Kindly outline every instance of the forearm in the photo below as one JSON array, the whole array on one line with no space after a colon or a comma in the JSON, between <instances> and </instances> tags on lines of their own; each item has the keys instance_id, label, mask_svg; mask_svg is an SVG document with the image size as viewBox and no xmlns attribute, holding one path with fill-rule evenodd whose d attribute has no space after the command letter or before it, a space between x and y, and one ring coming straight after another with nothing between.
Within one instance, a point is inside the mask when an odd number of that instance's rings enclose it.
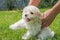
<instances>
[{"instance_id":1,"label":"forearm","mask_svg":"<svg viewBox=\"0 0 60 40\"><path fill-rule=\"evenodd\" d=\"M46 13L44 14L46 18L47 16L51 18L51 17L56 16L59 12L60 14L60 0L49 10L49 13ZM48 11L47 10L47 12L48 12Z\"/></svg>"},{"instance_id":2,"label":"forearm","mask_svg":"<svg viewBox=\"0 0 60 40\"><path fill-rule=\"evenodd\" d=\"M60 0L51 8L54 14L56 14L60 13Z\"/></svg>"},{"instance_id":3,"label":"forearm","mask_svg":"<svg viewBox=\"0 0 60 40\"><path fill-rule=\"evenodd\" d=\"M51 8L51 9L46 11L43 15L43 20L42 18L43 25L41 26L45 27L49 26L55 18L60 12L60 0Z\"/></svg>"},{"instance_id":4,"label":"forearm","mask_svg":"<svg viewBox=\"0 0 60 40\"><path fill-rule=\"evenodd\" d=\"M50 10L50 11L47 15L51 17L55 17L56 15L60 13L60 1L58 1Z\"/></svg>"},{"instance_id":5,"label":"forearm","mask_svg":"<svg viewBox=\"0 0 60 40\"><path fill-rule=\"evenodd\" d=\"M38 4L39 4L41 0L30 0L28 5L31 5L38 6Z\"/></svg>"}]
</instances>

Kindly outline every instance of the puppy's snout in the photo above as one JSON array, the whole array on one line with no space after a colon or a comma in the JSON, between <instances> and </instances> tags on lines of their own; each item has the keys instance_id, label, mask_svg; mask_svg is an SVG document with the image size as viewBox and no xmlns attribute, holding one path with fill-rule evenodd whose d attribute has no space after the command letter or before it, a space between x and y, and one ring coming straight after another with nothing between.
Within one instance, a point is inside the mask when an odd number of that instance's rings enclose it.
<instances>
[{"instance_id":1,"label":"puppy's snout","mask_svg":"<svg viewBox=\"0 0 60 40\"><path fill-rule=\"evenodd\" d=\"M27 17L27 14L25 14L25 17Z\"/></svg>"}]
</instances>

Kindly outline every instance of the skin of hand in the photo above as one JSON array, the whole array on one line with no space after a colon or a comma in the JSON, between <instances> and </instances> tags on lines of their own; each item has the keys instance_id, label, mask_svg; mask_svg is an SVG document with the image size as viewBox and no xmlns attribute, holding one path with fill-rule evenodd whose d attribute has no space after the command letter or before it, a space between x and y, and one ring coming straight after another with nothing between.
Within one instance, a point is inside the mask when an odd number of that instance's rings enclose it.
<instances>
[{"instance_id":1,"label":"skin of hand","mask_svg":"<svg viewBox=\"0 0 60 40\"><path fill-rule=\"evenodd\" d=\"M42 27L46 27L50 25L58 14L60 13L60 0L52 7L52 8L44 12L44 14L42 14Z\"/></svg>"},{"instance_id":2,"label":"skin of hand","mask_svg":"<svg viewBox=\"0 0 60 40\"><path fill-rule=\"evenodd\" d=\"M58 1L51 9L47 10L42 14L41 15L42 24L42 28L47 27L51 24L57 15L59 12L60 14L60 0L58 0ZM41 2L41 0L30 0L29 4L27 5L31 5L38 6L39 2Z\"/></svg>"},{"instance_id":3,"label":"skin of hand","mask_svg":"<svg viewBox=\"0 0 60 40\"><path fill-rule=\"evenodd\" d=\"M38 6L38 4L42 1L40 0L30 0L28 4L29 5Z\"/></svg>"}]
</instances>

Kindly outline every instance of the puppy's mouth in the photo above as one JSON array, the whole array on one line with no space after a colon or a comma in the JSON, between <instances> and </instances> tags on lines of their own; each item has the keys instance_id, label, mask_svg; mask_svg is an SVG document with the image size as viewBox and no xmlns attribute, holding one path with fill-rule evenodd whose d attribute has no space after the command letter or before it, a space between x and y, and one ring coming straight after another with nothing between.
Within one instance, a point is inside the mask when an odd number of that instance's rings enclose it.
<instances>
[{"instance_id":1,"label":"puppy's mouth","mask_svg":"<svg viewBox=\"0 0 60 40\"><path fill-rule=\"evenodd\" d=\"M27 22L31 21L31 19L27 18L26 19Z\"/></svg>"}]
</instances>

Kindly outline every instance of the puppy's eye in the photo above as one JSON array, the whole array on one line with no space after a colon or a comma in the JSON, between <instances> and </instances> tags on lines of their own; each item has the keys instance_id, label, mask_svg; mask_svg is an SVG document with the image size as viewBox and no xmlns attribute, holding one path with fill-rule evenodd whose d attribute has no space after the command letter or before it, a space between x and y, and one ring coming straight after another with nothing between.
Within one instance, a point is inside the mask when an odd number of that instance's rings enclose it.
<instances>
[{"instance_id":1,"label":"puppy's eye","mask_svg":"<svg viewBox=\"0 0 60 40\"><path fill-rule=\"evenodd\" d=\"M31 14L33 14L32 11Z\"/></svg>"}]
</instances>

